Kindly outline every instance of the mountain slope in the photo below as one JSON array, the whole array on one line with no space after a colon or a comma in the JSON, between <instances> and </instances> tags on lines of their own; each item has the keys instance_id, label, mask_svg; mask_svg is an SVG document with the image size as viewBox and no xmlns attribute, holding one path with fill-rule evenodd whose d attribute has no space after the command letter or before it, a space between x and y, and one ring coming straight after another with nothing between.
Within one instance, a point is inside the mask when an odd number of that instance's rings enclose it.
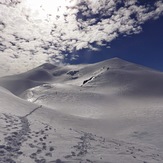
<instances>
[{"instance_id":1,"label":"mountain slope","mask_svg":"<svg viewBox=\"0 0 163 163\"><path fill-rule=\"evenodd\" d=\"M58 67L48 63L22 74L0 78L0 85L6 88L15 94L18 95L25 91L27 89L46 83L57 83L70 84L85 87L95 87L106 90L106 93L110 89L114 88L118 88L125 91L124 93L129 95L162 96L163 94L163 87L161 83L163 82L163 73L152 70L123 60L118 58L114 58L109 60L101 62L94 64L86 65L66 66Z\"/></svg>"},{"instance_id":2,"label":"mountain slope","mask_svg":"<svg viewBox=\"0 0 163 163\"><path fill-rule=\"evenodd\" d=\"M56 66L48 63L22 74L0 78L0 116L0 161L5 163L14 161L22 163L27 162L45 162L49 163L56 162L73 162L77 163L81 162L85 163L88 162L103 163L107 162L120 163L140 163L144 162L153 163L159 163L163 162L163 152L162 154L163 144L162 138L163 132L163 104L162 100L163 92L163 73L152 70L117 58L114 58L109 60L94 64L86 65L78 65Z\"/></svg>"},{"instance_id":3,"label":"mountain slope","mask_svg":"<svg viewBox=\"0 0 163 163\"><path fill-rule=\"evenodd\" d=\"M39 162L52 163L64 162L85 163L93 162L97 163L102 162L100 163L108 162L119 163L123 162L128 163L132 162L137 163L147 162L152 163L159 163L163 161L163 153L153 145L145 143L146 142L140 144L140 140L130 142L129 138L123 141L123 137L117 139L116 137L109 134L113 131L104 120L97 120L81 118L61 113L39 105L32 104L15 97L10 93L0 87L0 100L1 104L0 111L0 151L0 162L6 163L11 162L18 162L22 163L27 162L35 163ZM139 130L132 136L143 137L143 135L147 136L148 133ZM117 127L114 121L112 118L112 127ZM108 130L108 135L103 131ZM118 123L122 123L121 119Z\"/></svg>"}]
</instances>

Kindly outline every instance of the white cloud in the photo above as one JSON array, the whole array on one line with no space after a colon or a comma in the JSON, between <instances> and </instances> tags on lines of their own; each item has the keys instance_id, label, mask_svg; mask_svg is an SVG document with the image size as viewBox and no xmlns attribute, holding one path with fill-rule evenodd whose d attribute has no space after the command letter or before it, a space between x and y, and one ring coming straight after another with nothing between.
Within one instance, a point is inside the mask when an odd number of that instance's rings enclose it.
<instances>
[{"instance_id":1,"label":"white cloud","mask_svg":"<svg viewBox=\"0 0 163 163\"><path fill-rule=\"evenodd\" d=\"M64 59L64 54L73 52L75 50L80 50L84 48L89 48L92 50L99 50L92 45L105 46L105 42L110 42L115 39L120 35L124 35L135 34L141 32L141 25L151 19L156 19L163 15L163 4L162 0L157 0L152 4L141 4L136 0L125 1L121 0L58 0L59 3L48 5L41 1L29 0L1 0L0 5L0 58L1 72L0 76L8 72L9 74L13 73L22 72L39 65L47 61L60 62ZM33 2L37 2L34 7L30 6ZM55 5L55 12L52 10L53 6L51 5ZM42 6L38 3L43 3ZM49 4L50 0L48 0Z\"/></svg>"}]
</instances>

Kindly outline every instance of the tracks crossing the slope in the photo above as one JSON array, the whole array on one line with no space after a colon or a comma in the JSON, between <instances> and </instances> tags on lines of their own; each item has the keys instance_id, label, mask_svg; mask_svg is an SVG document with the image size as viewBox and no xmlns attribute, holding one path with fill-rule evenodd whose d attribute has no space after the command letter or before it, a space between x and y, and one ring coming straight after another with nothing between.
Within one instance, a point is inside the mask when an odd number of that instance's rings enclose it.
<instances>
[{"instance_id":1,"label":"tracks crossing the slope","mask_svg":"<svg viewBox=\"0 0 163 163\"><path fill-rule=\"evenodd\" d=\"M23 118L25 118L29 116L37 110L43 107L42 106L41 104L40 106L39 106L24 116Z\"/></svg>"},{"instance_id":2,"label":"tracks crossing the slope","mask_svg":"<svg viewBox=\"0 0 163 163\"><path fill-rule=\"evenodd\" d=\"M0 144L0 163L2 162L5 163L16 163L16 161L15 161L19 156L23 154L24 153L20 150L23 142L27 141L26 137L29 133L30 132L29 123L27 117L37 110L43 106L38 106L38 107L34 109L29 113L24 116L16 116L7 114L3 114L0 116L0 120L4 122L1 123L7 124L3 127L5 131L2 133L4 136L4 143L2 144Z\"/></svg>"}]
</instances>

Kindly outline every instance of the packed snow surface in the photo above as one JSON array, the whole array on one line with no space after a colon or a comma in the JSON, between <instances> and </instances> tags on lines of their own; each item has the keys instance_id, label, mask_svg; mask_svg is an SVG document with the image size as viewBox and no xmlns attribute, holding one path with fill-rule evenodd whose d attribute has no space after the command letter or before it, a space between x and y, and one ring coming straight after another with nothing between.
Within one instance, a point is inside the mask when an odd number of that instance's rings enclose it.
<instances>
[{"instance_id":1,"label":"packed snow surface","mask_svg":"<svg viewBox=\"0 0 163 163\"><path fill-rule=\"evenodd\" d=\"M66 162L73 163L85 163L89 162L96 163L163 163L163 141L162 137L163 133L163 73L122 60L118 58L114 58L95 64L77 65L57 66L47 63L25 73L0 78L0 163L62 163Z\"/></svg>"}]
</instances>

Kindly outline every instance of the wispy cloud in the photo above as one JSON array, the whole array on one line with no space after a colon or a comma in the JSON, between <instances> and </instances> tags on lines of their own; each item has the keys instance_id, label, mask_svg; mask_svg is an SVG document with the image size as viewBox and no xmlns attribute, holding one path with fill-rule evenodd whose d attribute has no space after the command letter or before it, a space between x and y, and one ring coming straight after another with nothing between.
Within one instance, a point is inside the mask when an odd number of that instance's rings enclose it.
<instances>
[{"instance_id":1,"label":"wispy cloud","mask_svg":"<svg viewBox=\"0 0 163 163\"><path fill-rule=\"evenodd\" d=\"M46 4L36 4L33 8L30 4L36 0L2 0L0 3L0 59L1 71L5 74L7 70L10 73L21 72L48 61L59 62L63 60L66 52L70 53L76 50L80 50L84 48L88 48L94 50L98 50L93 45L103 46L120 36L125 35L137 34L142 31L141 25L151 19L156 19L163 15L163 4L162 0L158 0L150 3L143 3L137 0L83 0L60 0L60 3L52 4L48 6ZM51 5L55 5L55 9Z\"/></svg>"}]
</instances>

